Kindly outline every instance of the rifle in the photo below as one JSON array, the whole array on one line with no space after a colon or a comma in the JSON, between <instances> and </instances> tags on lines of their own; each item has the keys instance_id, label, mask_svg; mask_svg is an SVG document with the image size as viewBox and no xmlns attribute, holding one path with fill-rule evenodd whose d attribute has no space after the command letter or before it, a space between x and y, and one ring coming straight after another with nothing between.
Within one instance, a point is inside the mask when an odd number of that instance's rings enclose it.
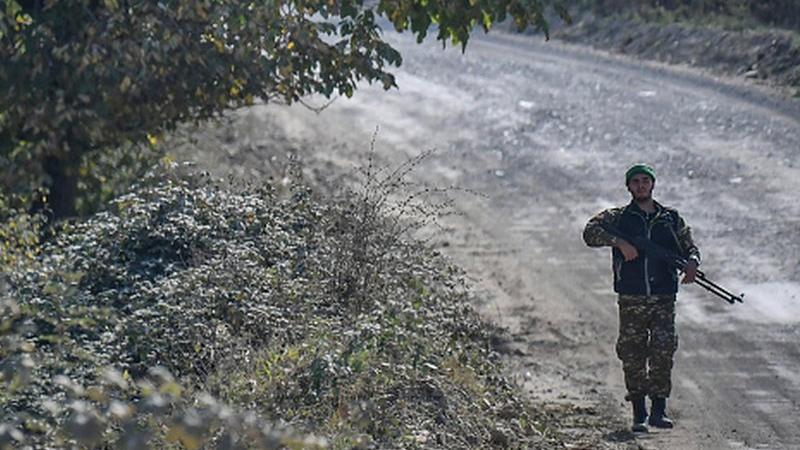
<instances>
[{"instance_id":1,"label":"rifle","mask_svg":"<svg viewBox=\"0 0 800 450\"><path fill-rule=\"evenodd\" d=\"M601 223L600 226L609 233L628 242L639 250L644 252L648 255L666 262L684 272L689 260L673 252L662 247L643 236L632 237L627 235L615 226L607 223ZM731 304L738 302L743 303L744 294L736 295L708 279L704 273L698 269L695 278L695 283Z\"/></svg>"}]
</instances>

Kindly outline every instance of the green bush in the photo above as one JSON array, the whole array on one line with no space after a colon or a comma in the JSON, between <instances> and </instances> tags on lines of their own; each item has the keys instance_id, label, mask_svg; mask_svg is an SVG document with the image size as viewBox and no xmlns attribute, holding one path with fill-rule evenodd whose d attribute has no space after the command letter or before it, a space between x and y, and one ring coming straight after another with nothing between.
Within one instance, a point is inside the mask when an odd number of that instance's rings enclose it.
<instances>
[{"instance_id":1,"label":"green bush","mask_svg":"<svg viewBox=\"0 0 800 450\"><path fill-rule=\"evenodd\" d=\"M116 198L111 208L60 233L43 245L41 256L12 272L4 308L2 365L13 369L4 370L0 446L21 440L34 446L59 446L74 443L90 446L145 442L152 448L179 445L189 448L225 442L224 448L294 446L418 448L536 447L550 445L531 412L502 377L490 343L491 329L471 310L461 274L433 252L407 239L404 231L418 223L408 212L425 210L417 200L426 190L392 203L388 197L404 182L405 170L370 173L364 191L344 193L338 201L323 203L298 182L285 189L268 185L227 187L202 176L180 176L174 171L154 177L129 194ZM292 431L267 427L268 422L291 427ZM317 440L299 439L295 436L320 436ZM232 411L256 411L253 417Z\"/></svg>"}]
</instances>

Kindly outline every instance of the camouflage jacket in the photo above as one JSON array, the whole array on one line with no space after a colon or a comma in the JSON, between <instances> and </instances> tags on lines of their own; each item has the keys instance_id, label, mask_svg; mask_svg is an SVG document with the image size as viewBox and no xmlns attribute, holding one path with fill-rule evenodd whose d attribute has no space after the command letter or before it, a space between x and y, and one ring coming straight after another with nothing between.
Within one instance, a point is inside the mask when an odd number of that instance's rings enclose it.
<instances>
[{"instance_id":1,"label":"camouflage jacket","mask_svg":"<svg viewBox=\"0 0 800 450\"><path fill-rule=\"evenodd\" d=\"M634 236L644 236L660 246L685 257L700 262L700 253L692 238L690 229L675 209L669 208L656 203L656 212L648 215L632 201L628 206L604 210L589 220L583 232L584 241L591 247L612 246L612 267L614 275L614 289L616 293L634 295L656 295L675 294L678 289L678 270L666 262L656 258L648 258L646 252L640 251L640 256L627 263L618 248L614 247L617 239L601 227L601 223L609 223L614 225L627 235Z\"/></svg>"}]
</instances>

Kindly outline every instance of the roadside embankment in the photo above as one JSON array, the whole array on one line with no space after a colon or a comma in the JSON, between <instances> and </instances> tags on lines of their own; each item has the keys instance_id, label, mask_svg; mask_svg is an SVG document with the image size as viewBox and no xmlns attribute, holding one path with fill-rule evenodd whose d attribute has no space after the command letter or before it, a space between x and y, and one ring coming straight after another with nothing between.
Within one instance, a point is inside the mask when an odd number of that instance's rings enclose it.
<instances>
[{"instance_id":1,"label":"roadside embankment","mask_svg":"<svg viewBox=\"0 0 800 450\"><path fill-rule=\"evenodd\" d=\"M578 15L574 24L560 28L553 33L554 38L567 42L589 45L595 48L661 62L684 65L705 69L716 75L739 78L774 87L786 95L800 96L800 47L796 34L785 30L764 28L737 30L729 30L713 26L702 26L686 23L659 23L618 16L601 17L591 14Z\"/></svg>"},{"instance_id":2,"label":"roadside embankment","mask_svg":"<svg viewBox=\"0 0 800 450\"><path fill-rule=\"evenodd\" d=\"M223 448L563 448L563 442L551 425L557 421L548 412L534 410L502 375L499 356L492 348L494 329L474 312L460 272L428 248L403 236L407 222L398 216L405 208L387 201L388 189L402 181L396 176L370 176L363 192L321 199L302 183L230 186L205 177L167 171L117 199L104 211L66 228L36 251L40 256L10 273L10 287L0 299L0 448L38 447L200 448L208 445ZM424 209L409 199L405 206Z\"/></svg>"}]
</instances>

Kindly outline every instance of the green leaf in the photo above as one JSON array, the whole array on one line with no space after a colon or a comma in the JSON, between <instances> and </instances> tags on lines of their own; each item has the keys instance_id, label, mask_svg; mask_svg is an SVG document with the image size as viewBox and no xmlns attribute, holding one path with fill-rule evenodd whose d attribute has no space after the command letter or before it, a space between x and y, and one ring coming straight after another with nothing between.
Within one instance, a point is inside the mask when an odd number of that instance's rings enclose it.
<instances>
[{"instance_id":1,"label":"green leaf","mask_svg":"<svg viewBox=\"0 0 800 450\"><path fill-rule=\"evenodd\" d=\"M11 19L16 20L17 15L22 9L21 5L15 0L6 0L6 4L5 13L7 17Z\"/></svg>"},{"instance_id":2,"label":"green leaf","mask_svg":"<svg viewBox=\"0 0 800 450\"><path fill-rule=\"evenodd\" d=\"M116 0L103 0L105 5L108 10L112 11L116 11L119 7L118 1Z\"/></svg>"}]
</instances>

